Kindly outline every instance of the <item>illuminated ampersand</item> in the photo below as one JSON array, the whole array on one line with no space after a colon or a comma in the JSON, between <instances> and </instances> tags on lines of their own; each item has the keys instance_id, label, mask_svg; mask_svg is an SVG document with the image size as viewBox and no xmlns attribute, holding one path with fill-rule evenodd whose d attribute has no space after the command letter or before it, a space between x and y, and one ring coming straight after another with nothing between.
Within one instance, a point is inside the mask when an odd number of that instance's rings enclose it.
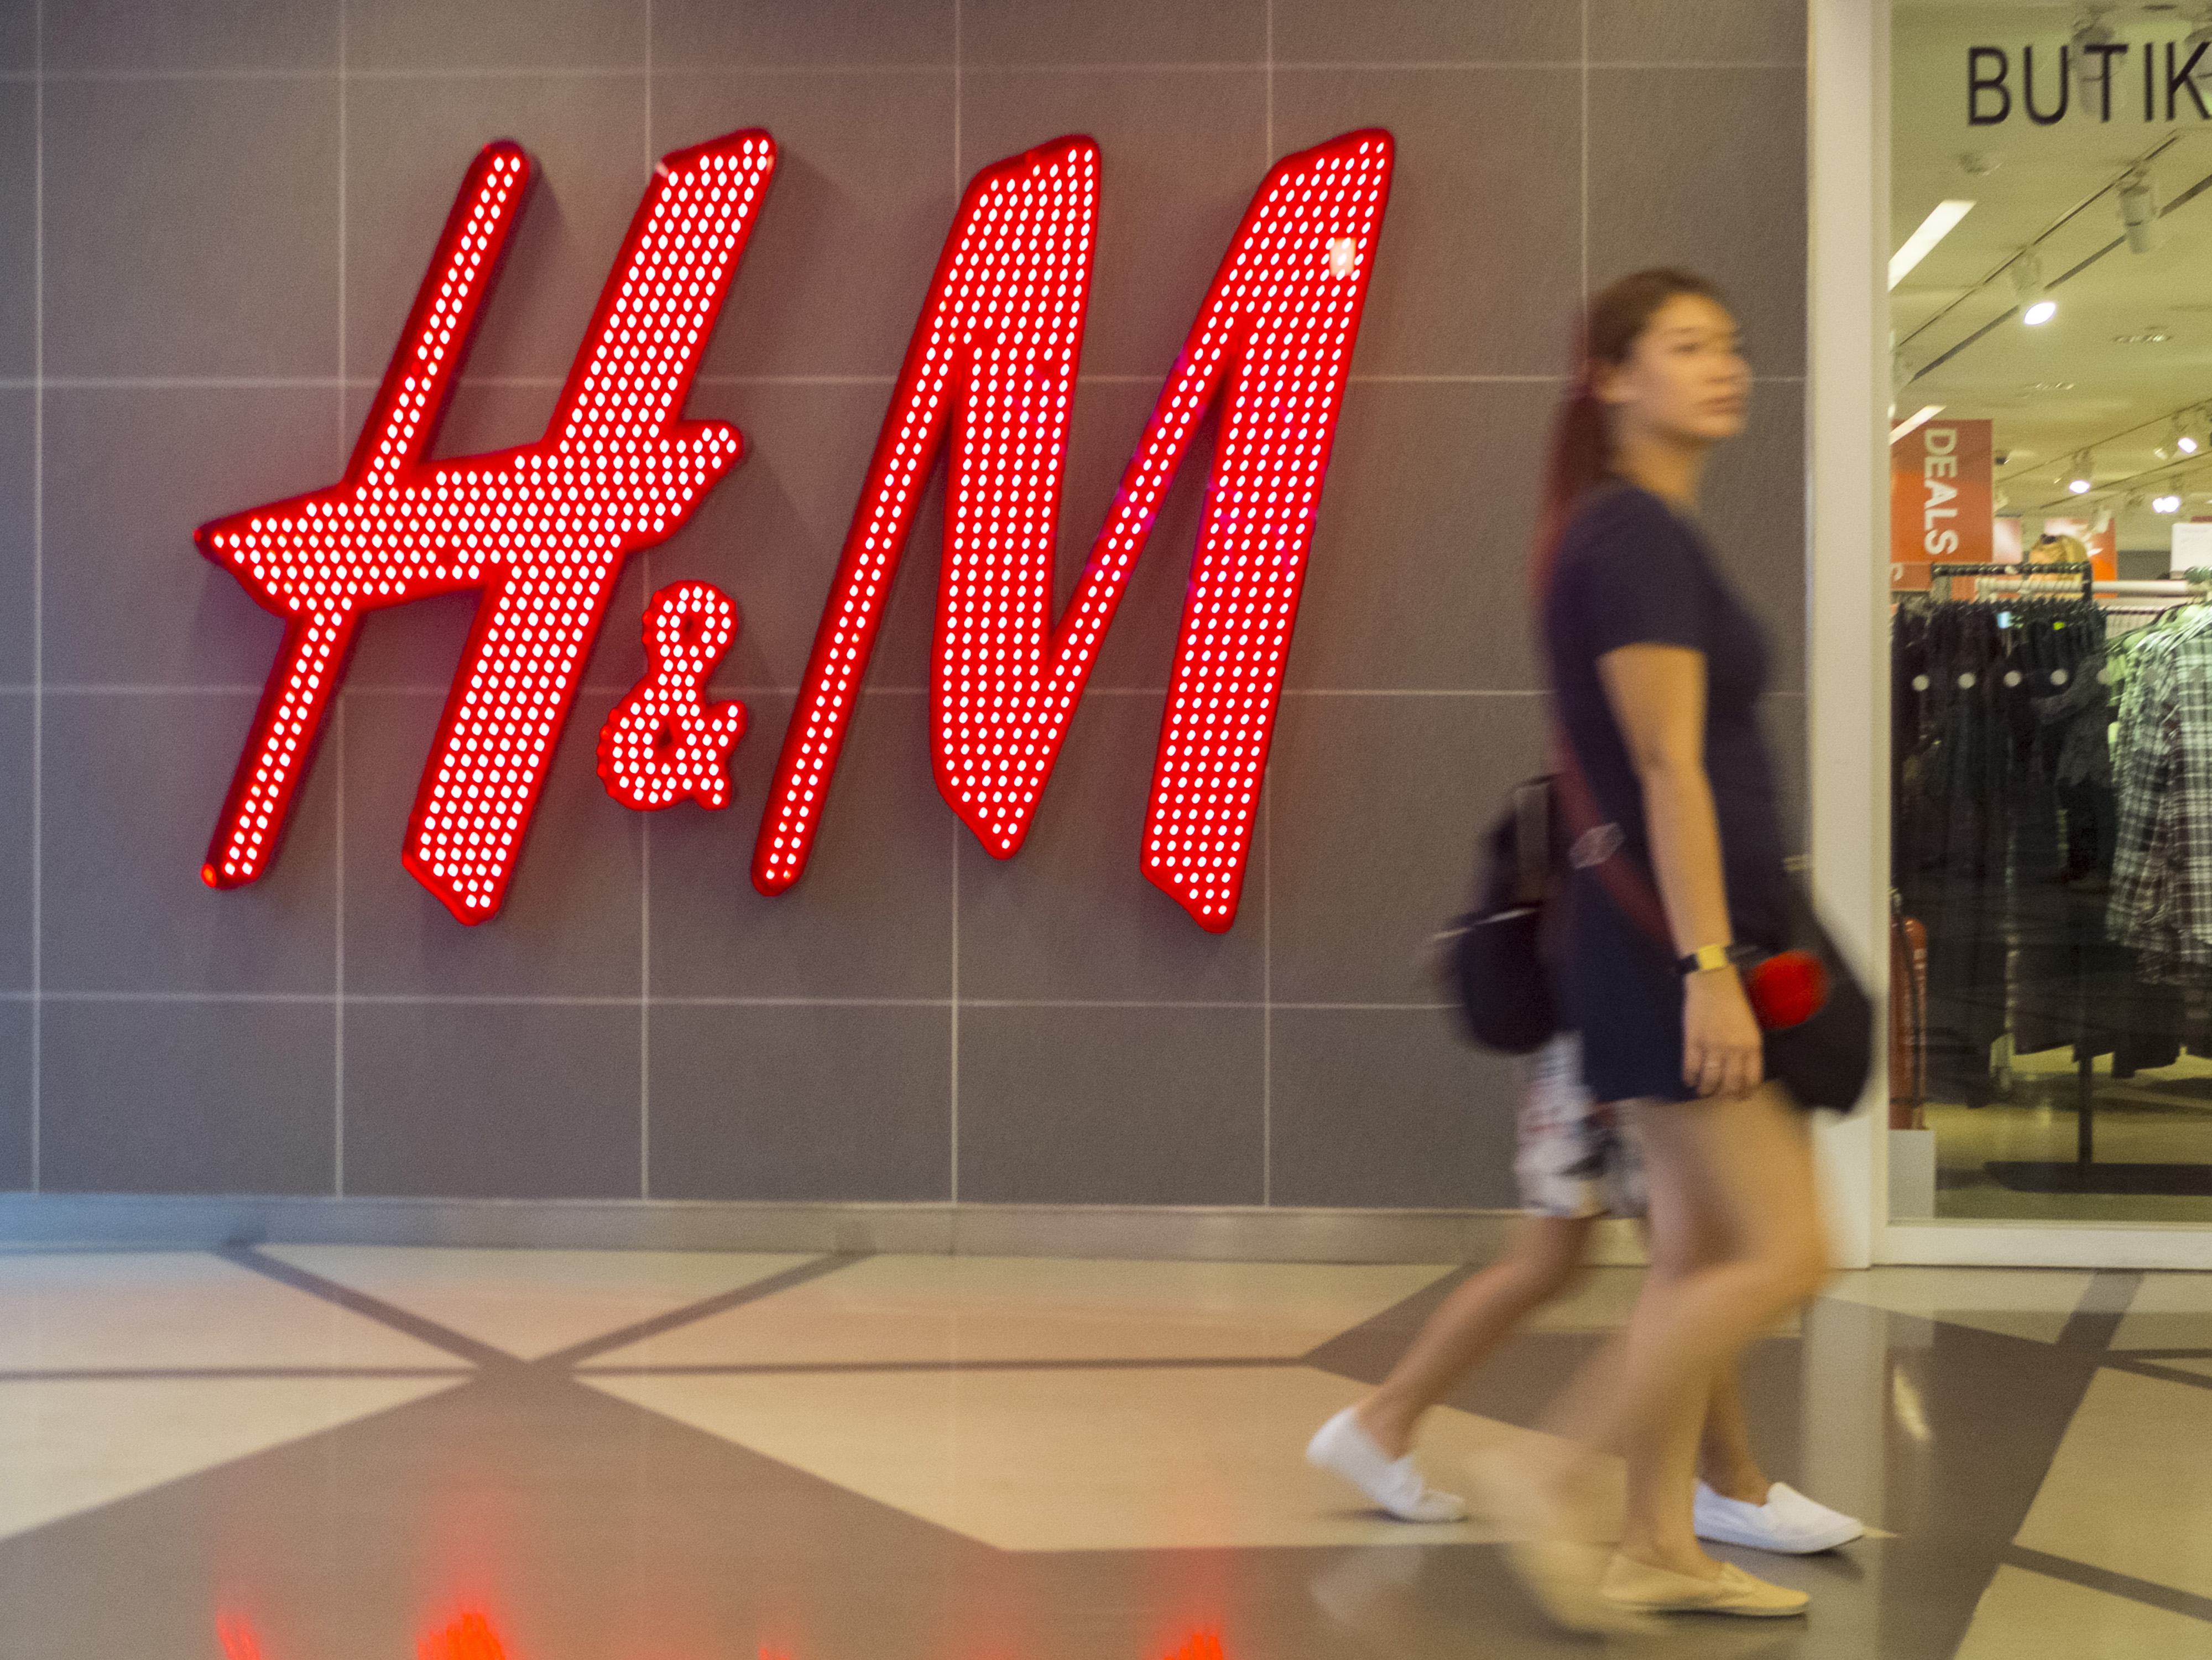
<instances>
[{"instance_id":1,"label":"illuminated ampersand","mask_svg":"<svg viewBox=\"0 0 2212 1660\"><path fill-rule=\"evenodd\" d=\"M738 628L736 607L718 588L703 582L684 582L656 592L646 612L643 633L649 672L605 722L598 744L599 772L611 796L635 810L660 810L689 797L711 810L726 807L731 795L726 756L746 730L746 709L733 701L708 708L702 701L704 684L732 641Z\"/></svg>"},{"instance_id":2,"label":"illuminated ampersand","mask_svg":"<svg viewBox=\"0 0 2212 1660\"><path fill-rule=\"evenodd\" d=\"M623 561L672 534L742 455L741 437L725 424L681 420L679 414L775 167L775 147L767 133L750 130L667 156L658 167L621 247L544 438L523 448L447 461L428 459L452 385L523 204L532 164L514 143L488 146L469 171L345 476L335 487L204 525L198 544L289 625L202 873L217 888L250 882L268 868L364 613L435 593L481 587L485 593L418 793L402 855L405 866L464 922L479 922L498 909Z\"/></svg>"},{"instance_id":3,"label":"illuminated ampersand","mask_svg":"<svg viewBox=\"0 0 2212 1660\"><path fill-rule=\"evenodd\" d=\"M752 879L763 894L787 890L804 871L899 560L934 458L951 437L934 672L933 762L940 792L993 855L1008 858L1021 846L1104 635L1190 439L1217 396L1225 404L1156 765L1142 850L1145 873L1211 932L1233 922L1320 494L1389 187L1394 143L1387 131L1354 131L1279 162L1250 205L1133 457L1073 597L1055 626L1051 608L1056 520L1095 240L1099 154L1089 138L1067 137L983 170L968 189L910 345L841 560L757 846Z\"/></svg>"}]
</instances>

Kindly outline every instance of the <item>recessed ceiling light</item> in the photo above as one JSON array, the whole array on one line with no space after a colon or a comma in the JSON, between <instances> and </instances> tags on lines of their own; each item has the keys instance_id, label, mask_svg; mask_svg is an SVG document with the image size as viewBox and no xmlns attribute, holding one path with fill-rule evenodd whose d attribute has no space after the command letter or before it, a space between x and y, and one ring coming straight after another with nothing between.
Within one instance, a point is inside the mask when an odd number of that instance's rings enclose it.
<instances>
[{"instance_id":1,"label":"recessed ceiling light","mask_svg":"<svg viewBox=\"0 0 2212 1660\"><path fill-rule=\"evenodd\" d=\"M2113 337L2115 343L2127 344L2153 344L2167 343L2173 337L2162 328L2154 328L2145 331Z\"/></svg>"},{"instance_id":2,"label":"recessed ceiling light","mask_svg":"<svg viewBox=\"0 0 2212 1660\"><path fill-rule=\"evenodd\" d=\"M2041 258L2037 251L2030 246L2015 258L2008 269L2021 320L2027 326L2039 326L2049 322L2057 311L2057 302L2050 299L2045 291Z\"/></svg>"}]
</instances>

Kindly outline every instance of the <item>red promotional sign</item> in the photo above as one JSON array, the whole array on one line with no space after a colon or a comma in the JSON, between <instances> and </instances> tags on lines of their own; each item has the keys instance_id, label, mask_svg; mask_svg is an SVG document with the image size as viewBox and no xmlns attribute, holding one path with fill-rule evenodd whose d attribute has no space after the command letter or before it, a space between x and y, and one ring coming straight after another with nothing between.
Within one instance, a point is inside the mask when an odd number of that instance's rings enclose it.
<instances>
[{"instance_id":1,"label":"red promotional sign","mask_svg":"<svg viewBox=\"0 0 2212 1660\"><path fill-rule=\"evenodd\" d=\"M951 438L936 649L932 756L940 793L995 857L1018 851L1135 559L1204 411L1221 402L1220 432L1157 760L1142 852L1146 874L1212 932L1234 921L1306 560L1389 185L1393 140L1367 130L1279 162L1249 209L1133 455L1074 598L1055 625L1050 615L1054 530L1096 238L1099 155L1091 140L1072 137L983 170L966 193L908 350L824 612L755 850L755 886L781 893L803 873L924 481ZM622 562L672 534L743 453L737 432L679 415L776 161L773 140L749 131L666 157L640 207L544 439L523 449L447 462L428 461L446 400L521 205L531 164L514 144L491 145L470 171L346 476L337 486L202 526L198 544L289 627L202 874L218 888L252 881L267 867L364 612L457 588L486 593L407 831L404 863L465 923L497 911ZM656 594L645 629L654 668L605 725L599 767L611 794L635 808L727 804L726 751L744 731L741 705L704 706L700 688L738 626L733 606L705 583Z\"/></svg>"},{"instance_id":2,"label":"red promotional sign","mask_svg":"<svg viewBox=\"0 0 2212 1660\"><path fill-rule=\"evenodd\" d=\"M1929 566L1935 562L1990 562L1994 527L1991 422L1978 420L1929 421L1892 443L1890 587L1893 591L1927 591L1930 586Z\"/></svg>"}]
</instances>

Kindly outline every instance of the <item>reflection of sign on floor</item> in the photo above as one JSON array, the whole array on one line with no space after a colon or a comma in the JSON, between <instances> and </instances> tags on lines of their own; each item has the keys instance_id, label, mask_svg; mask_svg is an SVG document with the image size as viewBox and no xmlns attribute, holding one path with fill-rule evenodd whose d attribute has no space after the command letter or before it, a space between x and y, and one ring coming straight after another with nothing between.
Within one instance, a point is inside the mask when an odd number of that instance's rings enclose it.
<instances>
[{"instance_id":1,"label":"reflection of sign on floor","mask_svg":"<svg viewBox=\"0 0 2212 1660\"><path fill-rule=\"evenodd\" d=\"M508 1660L507 1652L485 1614L467 1611L443 1630L427 1633L418 1646L419 1660ZM264 1660L255 1628L240 1615L222 1613L216 1620L217 1636L225 1660ZM1167 1660L1226 1660L1218 1633L1202 1631L1193 1633ZM760 1651L760 1660L793 1660L791 1657L764 1647Z\"/></svg>"}]
</instances>

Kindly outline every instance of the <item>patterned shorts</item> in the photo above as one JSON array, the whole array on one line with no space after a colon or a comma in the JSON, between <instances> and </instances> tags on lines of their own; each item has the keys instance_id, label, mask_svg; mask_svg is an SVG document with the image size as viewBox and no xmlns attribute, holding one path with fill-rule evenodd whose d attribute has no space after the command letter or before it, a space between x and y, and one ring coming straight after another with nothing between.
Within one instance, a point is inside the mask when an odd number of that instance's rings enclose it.
<instances>
[{"instance_id":1,"label":"patterned shorts","mask_svg":"<svg viewBox=\"0 0 2212 1660\"><path fill-rule=\"evenodd\" d=\"M1579 1035L1563 1032L1524 1062L1523 1088L1518 1115L1518 1149L1514 1165L1525 1211L1542 1215L1576 1219L1606 1214L1639 1219L1646 1211L1642 1152L1636 1132L1633 1102L1607 1107L1595 1102L1583 1083Z\"/></svg>"}]
</instances>

